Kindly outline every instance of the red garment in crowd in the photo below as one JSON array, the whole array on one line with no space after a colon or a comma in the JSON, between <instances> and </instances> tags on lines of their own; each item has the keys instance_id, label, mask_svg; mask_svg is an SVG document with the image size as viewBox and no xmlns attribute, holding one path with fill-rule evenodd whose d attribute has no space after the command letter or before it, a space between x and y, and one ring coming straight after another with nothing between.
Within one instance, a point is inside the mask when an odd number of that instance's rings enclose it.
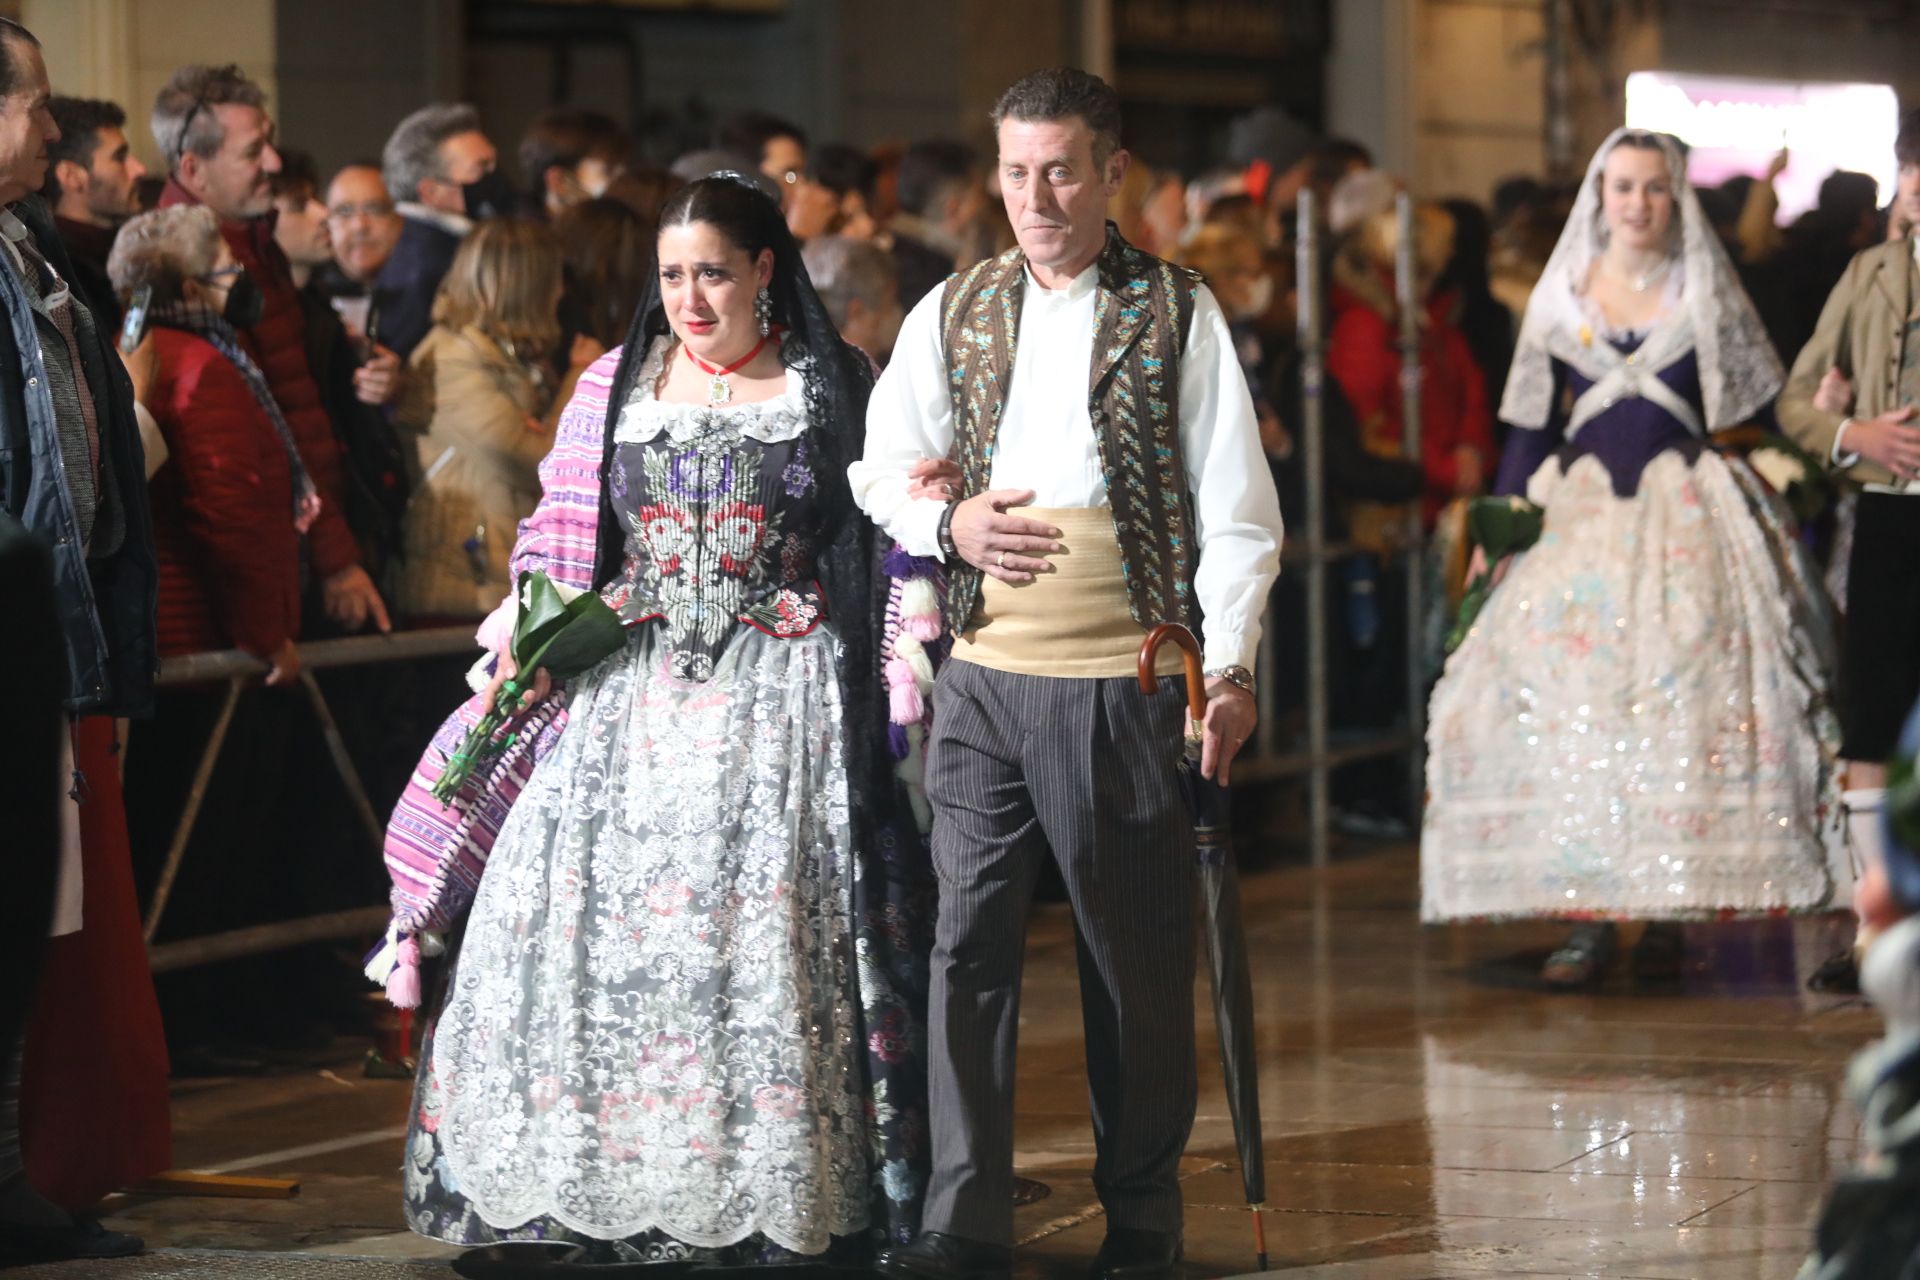
<instances>
[{"instance_id":1,"label":"red garment in crowd","mask_svg":"<svg viewBox=\"0 0 1920 1280\"><path fill-rule=\"evenodd\" d=\"M1448 300L1442 296L1430 305L1422 335L1421 451L1427 486L1422 514L1430 527L1441 508L1456 495L1456 449L1467 444L1480 455L1483 490L1492 484L1495 467L1491 410L1487 402L1484 379L1462 333L1448 319ZM1386 286L1369 287L1373 282L1357 282L1355 286L1335 285L1329 298L1333 317L1327 352L1327 368L1351 403L1366 446L1374 453L1400 456L1404 434L1398 316Z\"/></svg>"},{"instance_id":2,"label":"red garment in crowd","mask_svg":"<svg viewBox=\"0 0 1920 1280\"><path fill-rule=\"evenodd\" d=\"M51 939L25 1040L20 1105L22 1147L29 1180L42 1195L69 1211L85 1210L106 1195L169 1168L172 1162L167 1050L136 901L112 718L92 715L76 722L75 765L85 779L86 798L79 811L83 888L83 927L79 932Z\"/></svg>"},{"instance_id":3,"label":"red garment in crowd","mask_svg":"<svg viewBox=\"0 0 1920 1280\"><path fill-rule=\"evenodd\" d=\"M322 512L307 535L315 575L323 579L360 562L358 545L345 519L343 465L339 444L308 361L305 317L287 258L274 239L275 213L243 221L220 220L221 233L239 264L245 268L266 299L262 320L241 335L266 379L278 405L293 433L299 452L323 502ZM170 179L159 201L160 207L201 203L175 181Z\"/></svg>"},{"instance_id":4,"label":"red garment in crowd","mask_svg":"<svg viewBox=\"0 0 1920 1280\"><path fill-rule=\"evenodd\" d=\"M148 404L169 449L169 458L154 475L150 487L155 548L159 571L158 644L162 656L238 647L264 657L298 634L300 622L299 545L294 523L291 469L284 444L238 369L209 342L195 334L163 327L153 331L158 365Z\"/></svg>"}]
</instances>

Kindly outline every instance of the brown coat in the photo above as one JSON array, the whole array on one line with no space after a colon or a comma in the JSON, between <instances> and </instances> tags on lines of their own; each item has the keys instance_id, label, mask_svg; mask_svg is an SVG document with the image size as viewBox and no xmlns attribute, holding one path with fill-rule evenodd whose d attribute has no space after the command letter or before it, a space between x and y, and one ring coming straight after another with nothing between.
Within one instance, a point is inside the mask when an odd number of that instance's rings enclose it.
<instances>
[{"instance_id":1,"label":"brown coat","mask_svg":"<svg viewBox=\"0 0 1920 1280\"><path fill-rule=\"evenodd\" d=\"M437 325L413 352L396 422L404 429L422 433L417 442L421 479L408 510L405 531L406 554L397 601L404 615L479 619L497 607L509 592L508 564L520 521L533 513L541 492L536 468L552 443L551 434L528 423L546 408L531 372L481 331L472 327L456 331Z\"/></svg>"},{"instance_id":2,"label":"brown coat","mask_svg":"<svg viewBox=\"0 0 1920 1280\"><path fill-rule=\"evenodd\" d=\"M1829 297L1814 334L1798 356L1776 407L1781 428L1803 447L1823 459L1830 458L1836 434L1845 416L1866 420L1899 407L1903 328L1917 300L1911 296L1914 271L1911 241L1903 239L1867 249L1854 258ZM1815 408L1812 400L1828 368L1838 368L1854 385L1854 406L1850 416ZM1897 479L1884 467L1862 459L1848 470L1848 476L1862 484L1894 484Z\"/></svg>"}]
</instances>

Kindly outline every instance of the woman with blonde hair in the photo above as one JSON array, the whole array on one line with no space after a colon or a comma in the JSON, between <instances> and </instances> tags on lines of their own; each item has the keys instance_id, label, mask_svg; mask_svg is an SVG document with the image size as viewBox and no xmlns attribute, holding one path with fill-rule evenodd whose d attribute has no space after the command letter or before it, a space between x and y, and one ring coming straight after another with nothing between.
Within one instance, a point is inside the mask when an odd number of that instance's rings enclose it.
<instances>
[{"instance_id":1,"label":"woman with blonde hair","mask_svg":"<svg viewBox=\"0 0 1920 1280\"><path fill-rule=\"evenodd\" d=\"M508 565L519 521L531 514L541 492L536 469L553 441L551 415L581 371L573 367L557 385L551 354L561 337L558 309L562 288L562 253L554 233L536 222L506 219L484 222L462 244L435 300L432 330L413 352L395 418L403 430L415 432L420 481L407 515L399 608L416 623L476 623L495 607L509 588Z\"/></svg>"}]
</instances>

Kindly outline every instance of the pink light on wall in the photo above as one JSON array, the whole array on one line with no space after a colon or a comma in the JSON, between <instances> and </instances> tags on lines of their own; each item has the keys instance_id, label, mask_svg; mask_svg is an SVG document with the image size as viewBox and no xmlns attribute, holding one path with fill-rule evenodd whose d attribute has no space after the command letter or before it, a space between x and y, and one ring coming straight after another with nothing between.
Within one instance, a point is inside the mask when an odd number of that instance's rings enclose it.
<instances>
[{"instance_id":1,"label":"pink light on wall","mask_svg":"<svg viewBox=\"0 0 1920 1280\"><path fill-rule=\"evenodd\" d=\"M1690 145L1689 176L1697 187L1714 186L1738 174L1760 177L1783 145L1789 153L1789 164L1775 183L1783 224L1816 205L1820 183L1837 168L1867 173L1877 181L1882 205L1892 200L1897 169L1892 151L1898 123L1898 100L1891 86L1880 84L1793 82L1646 71L1630 74L1626 88L1626 124L1631 127L1671 133Z\"/></svg>"}]
</instances>

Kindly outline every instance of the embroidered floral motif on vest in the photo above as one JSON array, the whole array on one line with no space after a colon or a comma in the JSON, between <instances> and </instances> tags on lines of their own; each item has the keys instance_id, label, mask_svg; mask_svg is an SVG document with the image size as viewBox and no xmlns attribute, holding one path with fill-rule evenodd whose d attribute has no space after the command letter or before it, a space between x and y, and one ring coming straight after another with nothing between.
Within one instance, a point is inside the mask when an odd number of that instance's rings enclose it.
<instances>
[{"instance_id":1,"label":"embroidered floral motif on vest","mask_svg":"<svg viewBox=\"0 0 1920 1280\"><path fill-rule=\"evenodd\" d=\"M1180 363L1199 276L1133 248L1110 226L1098 273L1088 401L1128 588L1131 614L1144 628L1168 621L1196 625L1192 588L1195 557L1192 514L1180 439L1179 406ZM1026 263L1018 248L948 279L943 298L943 335L955 424L954 459L962 469L963 499L988 489L994 448L1015 359ZM964 630L978 599L981 573L961 564L951 570L946 619L955 633Z\"/></svg>"}]
</instances>

